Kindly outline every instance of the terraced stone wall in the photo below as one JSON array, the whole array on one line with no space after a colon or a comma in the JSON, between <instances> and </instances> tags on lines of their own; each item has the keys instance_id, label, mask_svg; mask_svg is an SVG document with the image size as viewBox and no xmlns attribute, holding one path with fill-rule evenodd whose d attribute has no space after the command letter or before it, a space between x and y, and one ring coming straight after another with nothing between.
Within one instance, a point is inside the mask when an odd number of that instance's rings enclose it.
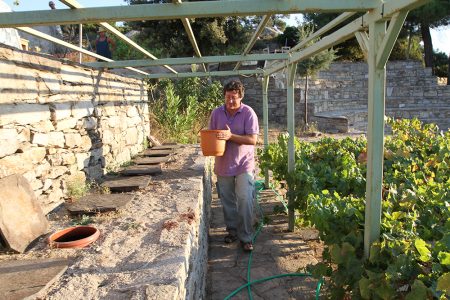
<instances>
[{"instance_id":1,"label":"terraced stone wall","mask_svg":"<svg viewBox=\"0 0 450 300\"><path fill-rule=\"evenodd\" d=\"M367 123L368 75L367 63L362 63L339 62L331 65L330 69L320 72L316 78L309 81L308 104L309 120L317 122L319 126L324 124L333 129L332 118L342 125L342 118L347 118L349 127L365 131ZM438 84L438 78L432 75L430 68L424 68L420 62L412 61L395 61L387 63L386 97L386 115L398 118L411 118L416 117L427 123L437 123L441 129L450 129L450 86ZM286 81L283 74L276 74L276 79L270 78L269 95L269 123L286 124ZM261 84L254 78L243 78L246 88L246 100L255 110L262 120L262 97ZM304 87L304 80L297 80L295 94L295 108L296 124L300 124L303 118L304 106L304 99L302 91Z\"/></svg>"},{"instance_id":2,"label":"terraced stone wall","mask_svg":"<svg viewBox=\"0 0 450 300\"><path fill-rule=\"evenodd\" d=\"M126 162L143 149L144 141L150 132L147 98L142 81L120 76L112 73L88 69L76 64L68 63L46 56L0 46L0 178L13 174L23 174L30 183L44 211L49 212L63 201L68 195L68 182L78 182L85 179L91 180L98 178L108 171Z\"/></svg>"}]
</instances>

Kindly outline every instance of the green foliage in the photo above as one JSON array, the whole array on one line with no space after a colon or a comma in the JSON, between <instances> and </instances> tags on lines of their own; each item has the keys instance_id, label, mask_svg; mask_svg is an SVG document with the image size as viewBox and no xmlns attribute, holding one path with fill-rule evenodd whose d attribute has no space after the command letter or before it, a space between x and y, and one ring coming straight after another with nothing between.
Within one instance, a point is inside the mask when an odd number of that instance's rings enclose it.
<instances>
[{"instance_id":1,"label":"green foliage","mask_svg":"<svg viewBox=\"0 0 450 300\"><path fill-rule=\"evenodd\" d=\"M241 52L253 30L251 17L221 17L219 18L202 18L190 19L191 26L196 38L201 53L206 55L236 54L228 52L233 48L239 53ZM152 51L155 55L164 57L191 56L195 54L181 20L156 20L154 21L148 21L130 22L126 23L130 28L140 31L139 38L143 47ZM171 0L125 0L131 5L140 4L171 3Z\"/></svg>"},{"instance_id":2,"label":"green foliage","mask_svg":"<svg viewBox=\"0 0 450 300\"><path fill-rule=\"evenodd\" d=\"M366 143L364 139L338 141L328 138L309 144L295 140L296 172L287 173L287 136L281 135L278 141L259 153L262 168L267 167L272 170L275 179L287 181L289 188L295 195L295 206L304 222L314 225L320 231L320 237L325 244L322 263L308 268L316 276L327 276L329 281L326 285L331 299L445 299L449 293L450 233L450 171L450 131L442 132L433 124L423 125L419 120L396 120L388 119L387 123L392 129L392 136L386 137L384 157L384 177L382 197L381 235L379 241L372 244L369 258L365 259L363 253L364 220L365 216L365 184L366 168L365 153Z\"/></svg>"},{"instance_id":3,"label":"green foliage","mask_svg":"<svg viewBox=\"0 0 450 300\"><path fill-rule=\"evenodd\" d=\"M419 61L423 61L423 47L420 45L421 39L416 35L411 38L410 44L408 49L409 42L407 37L403 38L399 38L396 42L391 54L388 60L403 60L410 59Z\"/></svg>"},{"instance_id":4,"label":"green foliage","mask_svg":"<svg viewBox=\"0 0 450 300\"><path fill-rule=\"evenodd\" d=\"M336 51L332 49L328 49L330 50L325 50L313 56L306 59L302 60L298 63L297 72L300 76L304 77L307 76L307 77L314 76L318 72L323 69L327 69L331 63L336 57ZM305 24L298 29L301 40L305 39L309 36L313 34L313 26ZM317 41L313 40L308 44L311 45Z\"/></svg>"},{"instance_id":5,"label":"green foliage","mask_svg":"<svg viewBox=\"0 0 450 300\"><path fill-rule=\"evenodd\" d=\"M71 221L71 225L74 226L82 226L92 224L94 222L92 217L87 215L83 215L80 217L76 218Z\"/></svg>"},{"instance_id":6,"label":"green foliage","mask_svg":"<svg viewBox=\"0 0 450 300\"><path fill-rule=\"evenodd\" d=\"M434 58L433 56L434 62L433 64L434 68L434 74L439 77L447 77L448 75L448 71L449 57L443 52L436 52L438 53L434 53Z\"/></svg>"},{"instance_id":7,"label":"green foliage","mask_svg":"<svg viewBox=\"0 0 450 300\"><path fill-rule=\"evenodd\" d=\"M87 194L91 188L91 183L85 181L85 179L81 177L76 177L74 178L73 178L67 182L68 196L74 199L77 199L87 195Z\"/></svg>"},{"instance_id":8,"label":"green foliage","mask_svg":"<svg viewBox=\"0 0 450 300\"><path fill-rule=\"evenodd\" d=\"M209 115L212 109L221 104L222 100L222 87L219 81L215 81L210 83L206 80L198 78L188 78L176 81L165 80L159 83L160 97L151 106L151 111L154 116L154 120L157 124L162 139L181 143L196 142L198 132L207 125Z\"/></svg>"},{"instance_id":9,"label":"green foliage","mask_svg":"<svg viewBox=\"0 0 450 300\"><path fill-rule=\"evenodd\" d=\"M282 35L281 33L277 38L278 43L283 46L293 47L299 43L301 36L300 37L300 32L297 27L291 26L287 26L284 31Z\"/></svg>"}]
</instances>

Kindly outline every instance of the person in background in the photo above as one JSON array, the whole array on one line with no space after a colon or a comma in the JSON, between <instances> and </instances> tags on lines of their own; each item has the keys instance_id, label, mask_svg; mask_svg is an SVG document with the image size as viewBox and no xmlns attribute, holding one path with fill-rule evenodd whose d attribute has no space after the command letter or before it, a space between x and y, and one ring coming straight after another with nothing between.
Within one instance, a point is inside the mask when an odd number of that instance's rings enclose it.
<instances>
[{"instance_id":1,"label":"person in background","mask_svg":"<svg viewBox=\"0 0 450 300\"><path fill-rule=\"evenodd\" d=\"M51 1L48 3L49 7L53 10L56 9L55 4L53 1Z\"/></svg>"},{"instance_id":2,"label":"person in background","mask_svg":"<svg viewBox=\"0 0 450 300\"><path fill-rule=\"evenodd\" d=\"M253 219L254 185L255 161L254 154L259 128L257 115L251 107L241 102L244 96L244 86L240 81L234 80L226 84L223 89L225 104L213 110L210 120L209 129L227 130L218 134L218 138L226 141L225 152L223 156L215 158L214 172L217 176L217 184L218 194L222 203L227 234L224 240L227 244L239 239L245 251L252 251Z\"/></svg>"},{"instance_id":3,"label":"person in background","mask_svg":"<svg viewBox=\"0 0 450 300\"><path fill-rule=\"evenodd\" d=\"M100 27L98 31L98 37L95 42L96 52L98 54L105 57L112 59L112 53L115 49L115 43L113 39L109 38L106 34L106 30L102 27Z\"/></svg>"}]
</instances>

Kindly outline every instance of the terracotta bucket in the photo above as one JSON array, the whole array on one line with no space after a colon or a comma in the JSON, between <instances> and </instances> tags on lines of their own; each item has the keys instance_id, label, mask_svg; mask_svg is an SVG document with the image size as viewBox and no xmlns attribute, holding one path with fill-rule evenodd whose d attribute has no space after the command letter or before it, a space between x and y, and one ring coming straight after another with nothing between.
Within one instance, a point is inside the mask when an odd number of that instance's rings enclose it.
<instances>
[{"instance_id":1,"label":"terracotta bucket","mask_svg":"<svg viewBox=\"0 0 450 300\"><path fill-rule=\"evenodd\" d=\"M48 242L51 247L58 248L83 248L89 245L97 240L101 232L97 228L90 226L75 226L58 231L54 233L48 238Z\"/></svg>"},{"instance_id":2,"label":"terracotta bucket","mask_svg":"<svg viewBox=\"0 0 450 300\"><path fill-rule=\"evenodd\" d=\"M227 130L203 130L199 133L201 133L201 146L202 152L204 156L223 156L225 149L226 141L224 140L220 140L216 137L218 133L226 131Z\"/></svg>"}]
</instances>

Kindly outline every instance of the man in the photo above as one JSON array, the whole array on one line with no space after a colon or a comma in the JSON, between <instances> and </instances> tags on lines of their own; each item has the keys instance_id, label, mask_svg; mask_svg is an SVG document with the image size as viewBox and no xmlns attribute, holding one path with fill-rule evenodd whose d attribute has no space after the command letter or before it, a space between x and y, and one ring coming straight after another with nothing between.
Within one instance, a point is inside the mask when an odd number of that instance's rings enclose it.
<instances>
[{"instance_id":1,"label":"man","mask_svg":"<svg viewBox=\"0 0 450 300\"><path fill-rule=\"evenodd\" d=\"M254 186L254 177L255 165L254 152L259 130L258 119L252 108L242 102L244 95L244 87L240 81L233 80L225 85L223 91L225 99L225 104L212 111L210 122L210 129L214 129L227 130L223 133L218 134L218 138L227 141L224 155L220 157L216 157L214 171L217 176L217 181L218 193L222 203L226 227L228 234L225 238L225 243L231 243L239 238L245 251L253 251L252 236L253 230L252 226L253 214Z\"/></svg>"},{"instance_id":2,"label":"man","mask_svg":"<svg viewBox=\"0 0 450 300\"><path fill-rule=\"evenodd\" d=\"M52 1L51 0L48 4L49 6L52 10L57 9L55 7L55 3Z\"/></svg>"},{"instance_id":3,"label":"man","mask_svg":"<svg viewBox=\"0 0 450 300\"><path fill-rule=\"evenodd\" d=\"M95 42L96 52L98 54L105 57L112 59L112 52L114 51L115 47L115 41L110 38L106 36L106 30L102 27L100 27L98 31L99 36L98 37Z\"/></svg>"}]
</instances>

